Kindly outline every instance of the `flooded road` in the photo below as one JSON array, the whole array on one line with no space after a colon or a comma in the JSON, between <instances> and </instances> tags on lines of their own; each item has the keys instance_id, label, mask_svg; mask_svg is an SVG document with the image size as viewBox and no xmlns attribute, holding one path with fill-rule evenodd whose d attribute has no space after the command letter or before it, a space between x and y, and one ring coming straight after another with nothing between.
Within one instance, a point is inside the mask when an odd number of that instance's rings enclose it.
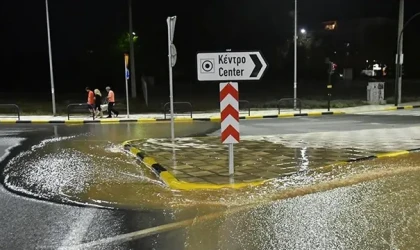
<instances>
[{"instance_id":1,"label":"flooded road","mask_svg":"<svg viewBox=\"0 0 420 250\"><path fill-rule=\"evenodd\" d=\"M419 154L396 160L380 160L369 163L376 169L338 180L321 183L300 188L296 190L286 190L281 193L274 195L272 201L268 201L214 220L206 221L190 228L189 235L188 249L193 249L201 244L200 249L417 249L420 244L420 170L418 163L420 159Z\"/></svg>"},{"instance_id":2,"label":"flooded road","mask_svg":"<svg viewBox=\"0 0 420 250\"><path fill-rule=\"evenodd\" d=\"M128 124L73 126L62 125L17 127L15 134L11 129L3 139L0 148L4 150L17 143L27 143L25 149L12 153L3 167L3 184L13 192L50 201L69 204L88 204L99 207L116 208L121 210L108 210L82 207L64 206L68 211L60 216L51 216L63 227L61 233L65 239L46 239L42 241L43 248L50 249L416 249L420 244L420 155L416 153L395 158L386 158L356 163L323 167L318 162L323 158L317 157L316 168L302 171L273 180L261 186L236 190L192 191L178 191L167 188L146 168L140 165L122 150L120 143L129 139L168 138L169 124L157 124ZM218 125L211 123L185 123L177 127L177 135L181 137L203 136L217 129ZM49 209L55 210L55 203L45 203L43 212L37 216L48 218ZM362 152L379 152L379 148L367 150ZM302 156L297 154L296 162L302 162ZM38 205L28 205L27 210ZM67 222L60 222L60 218Z\"/></svg>"}]
</instances>

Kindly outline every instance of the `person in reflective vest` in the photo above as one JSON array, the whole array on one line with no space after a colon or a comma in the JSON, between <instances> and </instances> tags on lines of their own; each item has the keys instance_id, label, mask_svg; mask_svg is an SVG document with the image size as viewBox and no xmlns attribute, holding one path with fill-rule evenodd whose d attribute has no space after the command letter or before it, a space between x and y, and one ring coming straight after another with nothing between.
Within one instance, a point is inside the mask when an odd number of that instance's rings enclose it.
<instances>
[{"instance_id":1,"label":"person in reflective vest","mask_svg":"<svg viewBox=\"0 0 420 250\"><path fill-rule=\"evenodd\" d=\"M89 111L93 114L94 110L95 100L95 96L92 90L88 87L87 86L85 90L87 91L88 95L87 102Z\"/></svg>"},{"instance_id":2,"label":"person in reflective vest","mask_svg":"<svg viewBox=\"0 0 420 250\"><path fill-rule=\"evenodd\" d=\"M108 93L108 98L107 96L108 102L108 117L106 118L110 118L112 117L112 113L114 113L115 117L118 117L119 113L119 112L115 110L115 95L114 93L109 86L105 88Z\"/></svg>"}]
</instances>

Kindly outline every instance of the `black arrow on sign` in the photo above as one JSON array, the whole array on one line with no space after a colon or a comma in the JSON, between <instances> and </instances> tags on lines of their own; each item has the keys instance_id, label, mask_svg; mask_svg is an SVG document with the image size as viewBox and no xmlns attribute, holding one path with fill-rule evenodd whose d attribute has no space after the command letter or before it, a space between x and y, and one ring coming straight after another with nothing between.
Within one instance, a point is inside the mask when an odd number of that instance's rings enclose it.
<instances>
[{"instance_id":1,"label":"black arrow on sign","mask_svg":"<svg viewBox=\"0 0 420 250\"><path fill-rule=\"evenodd\" d=\"M251 77L257 77L262 67L262 63L261 62L256 54L250 54L250 56L255 65L255 67L250 76Z\"/></svg>"}]
</instances>

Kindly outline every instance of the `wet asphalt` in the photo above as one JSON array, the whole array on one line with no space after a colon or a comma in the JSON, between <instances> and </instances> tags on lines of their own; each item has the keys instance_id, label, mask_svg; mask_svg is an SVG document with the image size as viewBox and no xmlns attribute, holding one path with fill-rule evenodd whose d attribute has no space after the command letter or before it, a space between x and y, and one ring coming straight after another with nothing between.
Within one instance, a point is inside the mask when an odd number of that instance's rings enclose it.
<instances>
[{"instance_id":1,"label":"wet asphalt","mask_svg":"<svg viewBox=\"0 0 420 250\"><path fill-rule=\"evenodd\" d=\"M0 249L66 249L66 247L151 227L169 223L174 220L167 211L161 210L146 211L122 210L89 207L61 204L47 201L43 201L7 190L0 185L0 224ZM416 125L420 122L420 117L414 116L401 116L379 115L375 116L357 115L338 115L340 116L307 117L288 119L272 119L241 121L241 135L263 135L289 133L301 133L325 131L335 131L382 128L406 127ZM47 138L85 133L104 133L112 137L112 133L126 133L126 139L132 139L140 137L167 137L169 133L143 134L135 130L137 124L109 124L105 125L95 124L79 126L55 125L18 124L14 125L0 125L0 158L8 149L11 153L5 157L1 158L0 169L2 170L9 160L20 152L27 150L32 146ZM111 244L103 245L88 249L185 249L184 242L185 232L181 229L154 235L123 244ZM198 126L178 133L177 136L201 136L207 134L219 135L219 125L215 123L203 123ZM10 150L11 144L25 138L20 145ZM162 129L169 132L169 124L164 124Z\"/></svg>"},{"instance_id":2,"label":"wet asphalt","mask_svg":"<svg viewBox=\"0 0 420 250\"><path fill-rule=\"evenodd\" d=\"M420 124L420 116L410 116L408 111L395 111L398 112L404 112L408 114L406 116L400 115L392 116L394 115L337 115L313 117L305 117L281 119L251 120L245 121L241 121L240 126L240 131L242 136L267 135L295 134L304 133L335 131L350 131L366 129L391 128L401 128L414 126ZM218 130L211 135L216 135L220 134L220 130Z\"/></svg>"},{"instance_id":3,"label":"wet asphalt","mask_svg":"<svg viewBox=\"0 0 420 250\"><path fill-rule=\"evenodd\" d=\"M0 188L0 224L0 249L66 249L66 246L71 246L112 236L152 227L171 222L172 218L165 216L166 211L141 211L108 209L59 204L53 202L43 201L28 197L21 193L17 194L5 189L3 184ZM84 126L69 127L65 126L19 126L0 126L0 143L1 155L9 149L11 141L21 138L29 138L19 146L12 149L9 154L1 163L1 170L5 165L12 157L38 143L43 139L65 134L85 133L88 127ZM175 231L161 235L150 236L138 241L122 244L108 244L89 249L183 249L182 232ZM158 241L158 237L164 237L172 241Z\"/></svg>"}]
</instances>

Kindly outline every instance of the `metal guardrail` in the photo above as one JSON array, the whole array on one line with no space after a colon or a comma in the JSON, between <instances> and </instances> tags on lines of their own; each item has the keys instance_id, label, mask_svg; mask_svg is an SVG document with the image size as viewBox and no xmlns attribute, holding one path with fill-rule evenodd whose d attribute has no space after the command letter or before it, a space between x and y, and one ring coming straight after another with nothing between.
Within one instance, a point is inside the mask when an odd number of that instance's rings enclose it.
<instances>
[{"instance_id":1,"label":"metal guardrail","mask_svg":"<svg viewBox=\"0 0 420 250\"><path fill-rule=\"evenodd\" d=\"M245 108L248 112L248 116L251 116L251 111L250 102L246 100L239 100L239 107L240 111L243 105L241 104L245 104L246 105Z\"/></svg>"},{"instance_id":2,"label":"metal guardrail","mask_svg":"<svg viewBox=\"0 0 420 250\"><path fill-rule=\"evenodd\" d=\"M191 103L189 102L173 102L174 107L174 111L175 111L175 107L180 105L187 106L188 106L190 115L190 118L194 117L193 116L193 107ZM167 115L167 112L170 112L170 102L166 103L163 106L164 119L166 119Z\"/></svg>"},{"instance_id":3,"label":"metal guardrail","mask_svg":"<svg viewBox=\"0 0 420 250\"><path fill-rule=\"evenodd\" d=\"M20 116L21 112L20 107L16 104L0 104L0 108L4 107L8 108L9 107L15 109L17 114L18 120L20 120Z\"/></svg>"},{"instance_id":4,"label":"metal guardrail","mask_svg":"<svg viewBox=\"0 0 420 250\"><path fill-rule=\"evenodd\" d=\"M83 109L87 110L89 109L89 105L86 103L72 103L74 104L69 104L67 107L68 120L70 120L70 111L76 108L80 108L78 109L85 108ZM95 112L93 112L92 115L93 120L95 120Z\"/></svg>"},{"instance_id":5,"label":"metal guardrail","mask_svg":"<svg viewBox=\"0 0 420 250\"><path fill-rule=\"evenodd\" d=\"M277 101L278 114L280 114L281 107L281 103L287 102L291 102L291 103L293 107L295 102L296 102L296 106L299 110L299 114L301 114L302 105L302 101L300 99L296 98L297 99L293 98L284 98Z\"/></svg>"}]
</instances>

